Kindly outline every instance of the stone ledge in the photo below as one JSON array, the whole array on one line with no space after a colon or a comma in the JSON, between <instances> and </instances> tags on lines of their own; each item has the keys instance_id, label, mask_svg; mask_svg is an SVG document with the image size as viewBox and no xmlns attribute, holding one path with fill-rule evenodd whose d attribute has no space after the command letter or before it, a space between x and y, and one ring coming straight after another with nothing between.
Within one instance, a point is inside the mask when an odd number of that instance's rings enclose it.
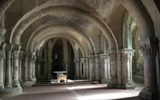
<instances>
[{"instance_id":1,"label":"stone ledge","mask_svg":"<svg viewBox=\"0 0 160 100\"><path fill-rule=\"evenodd\" d=\"M22 87L17 87L15 88L5 88L0 90L0 98L3 98L13 96L18 95L22 93Z\"/></svg>"},{"instance_id":2,"label":"stone ledge","mask_svg":"<svg viewBox=\"0 0 160 100\"><path fill-rule=\"evenodd\" d=\"M32 86L34 83L31 81L25 81L27 82L22 82L22 86Z\"/></svg>"},{"instance_id":3,"label":"stone ledge","mask_svg":"<svg viewBox=\"0 0 160 100\"><path fill-rule=\"evenodd\" d=\"M133 82L129 82L125 84L123 83L119 84L115 84L109 83L107 86L108 89L134 89L136 86L137 85Z\"/></svg>"}]
</instances>

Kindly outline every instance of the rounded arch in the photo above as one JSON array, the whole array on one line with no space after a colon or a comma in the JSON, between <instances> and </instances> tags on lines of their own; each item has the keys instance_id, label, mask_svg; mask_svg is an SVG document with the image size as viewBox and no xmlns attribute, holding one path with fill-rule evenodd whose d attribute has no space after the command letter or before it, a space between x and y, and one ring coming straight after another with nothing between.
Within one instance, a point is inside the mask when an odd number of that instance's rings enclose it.
<instances>
[{"instance_id":1,"label":"rounded arch","mask_svg":"<svg viewBox=\"0 0 160 100\"><path fill-rule=\"evenodd\" d=\"M123 47L123 41L122 43L123 39L122 35L123 33L122 34L123 30L122 27L123 23L122 25L124 17L126 11L124 7L120 4L117 2L116 2L113 8L112 13L111 13L107 22L108 26L109 25L113 32L116 38L117 38L119 50L120 49L124 48Z\"/></svg>"},{"instance_id":2,"label":"rounded arch","mask_svg":"<svg viewBox=\"0 0 160 100\"><path fill-rule=\"evenodd\" d=\"M56 26L58 27L49 27L39 32L38 34L31 38L32 39L28 42L27 47L28 50L30 48L28 47L33 47L34 44L36 40L37 40L49 35L51 36L57 34L64 35L64 37L70 35L68 36L73 36L75 38L81 43L86 42L83 44L87 43L85 44L88 45L89 49L90 52L91 50L94 54L95 47L94 49L94 44L91 43L83 34L79 34L77 31L72 29L73 28L68 27L64 26L66 27L62 27Z\"/></svg>"},{"instance_id":3,"label":"rounded arch","mask_svg":"<svg viewBox=\"0 0 160 100\"><path fill-rule=\"evenodd\" d=\"M34 50L39 49L43 46L44 42L45 44L47 40L54 38L61 37L59 38L64 38L68 40L70 40L77 44L79 47L81 51L83 56L87 55L88 54L84 48L81 44L81 42L80 44L77 40L70 36L66 36L58 34L56 35L52 35L46 36L40 39L39 40L38 42L33 45L31 46L33 47L30 47L29 51L34 51L32 50L36 49Z\"/></svg>"},{"instance_id":4,"label":"rounded arch","mask_svg":"<svg viewBox=\"0 0 160 100\"><path fill-rule=\"evenodd\" d=\"M109 44L109 48L112 49L118 49L117 46L117 42L111 30L108 26L109 25L106 25L104 21L97 16L92 12L92 13L79 8L68 6L61 6L45 7L40 6L38 7L37 7L28 13L23 17L19 20L13 29L11 33L10 40L11 43L19 44L19 41L20 37L25 29L35 21L38 19L48 15L55 15L62 13L60 14L64 13L69 14L69 13L75 15L75 14L86 18L91 21L95 23L103 32L103 33L107 39Z\"/></svg>"},{"instance_id":5,"label":"rounded arch","mask_svg":"<svg viewBox=\"0 0 160 100\"><path fill-rule=\"evenodd\" d=\"M140 36L142 40L147 38L150 37L155 37L154 26L151 18L149 14L145 8L143 4L140 0L119 0L119 1L124 7L125 8L127 9L130 14L134 17L138 27L139 27L139 29L141 32Z\"/></svg>"},{"instance_id":6,"label":"rounded arch","mask_svg":"<svg viewBox=\"0 0 160 100\"><path fill-rule=\"evenodd\" d=\"M93 54L94 53L96 48L95 47L93 42L91 38L90 38L86 35L84 34L80 31L72 27L64 25L50 25L46 27L41 27L37 30L34 32L33 33L30 37L28 41L27 47L25 48L29 48L28 47L31 42L35 37L40 36L41 39L41 36L37 34L41 34L43 36L44 33L48 34L48 30L50 34L51 33L63 33L67 32L68 34L64 34L65 36L69 34L74 36L76 38L80 41L82 42L83 40L88 42L85 42L88 44L90 52L91 50Z\"/></svg>"}]
</instances>

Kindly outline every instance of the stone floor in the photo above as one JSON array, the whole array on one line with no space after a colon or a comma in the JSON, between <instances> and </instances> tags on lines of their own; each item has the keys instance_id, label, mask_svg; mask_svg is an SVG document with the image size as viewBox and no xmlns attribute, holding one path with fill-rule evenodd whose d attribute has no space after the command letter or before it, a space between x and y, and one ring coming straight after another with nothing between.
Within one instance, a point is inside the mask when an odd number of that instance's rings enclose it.
<instances>
[{"instance_id":1,"label":"stone floor","mask_svg":"<svg viewBox=\"0 0 160 100\"><path fill-rule=\"evenodd\" d=\"M4 98L1 100L118 100L116 99L123 100L138 100L137 97L141 89L141 87L137 87L136 89L132 90L114 89L107 89L106 86L108 85L104 84L64 84L61 84L57 85L40 85L31 87L27 87L23 88L23 94L16 96L8 98ZM131 97L133 98L130 98Z\"/></svg>"}]
</instances>

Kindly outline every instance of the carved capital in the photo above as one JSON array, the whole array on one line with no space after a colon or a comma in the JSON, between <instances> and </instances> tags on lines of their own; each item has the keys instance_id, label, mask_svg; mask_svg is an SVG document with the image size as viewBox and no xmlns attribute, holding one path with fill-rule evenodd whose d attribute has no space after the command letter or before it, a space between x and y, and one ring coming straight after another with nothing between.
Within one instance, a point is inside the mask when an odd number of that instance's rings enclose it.
<instances>
[{"instance_id":1,"label":"carved capital","mask_svg":"<svg viewBox=\"0 0 160 100\"><path fill-rule=\"evenodd\" d=\"M0 57L5 58L5 48L3 43L1 46L0 44Z\"/></svg>"},{"instance_id":2,"label":"carved capital","mask_svg":"<svg viewBox=\"0 0 160 100\"><path fill-rule=\"evenodd\" d=\"M12 51L13 58L15 59L20 57L21 46L19 45L14 45Z\"/></svg>"},{"instance_id":3,"label":"carved capital","mask_svg":"<svg viewBox=\"0 0 160 100\"><path fill-rule=\"evenodd\" d=\"M13 44L5 43L4 46L5 44L4 48L5 46L6 51L12 51L13 47Z\"/></svg>"},{"instance_id":4,"label":"carved capital","mask_svg":"<svg viewBox=\"0 0 160 100\"><path fill-rule=\"evenodd\" d=\"M150 37L152 38L148 38L144 40L141 40L140 45L139 45L142 52L144 56L146 56L155 57L158 49L158 39L154 37Z\"/></svg>"}]
</instances>

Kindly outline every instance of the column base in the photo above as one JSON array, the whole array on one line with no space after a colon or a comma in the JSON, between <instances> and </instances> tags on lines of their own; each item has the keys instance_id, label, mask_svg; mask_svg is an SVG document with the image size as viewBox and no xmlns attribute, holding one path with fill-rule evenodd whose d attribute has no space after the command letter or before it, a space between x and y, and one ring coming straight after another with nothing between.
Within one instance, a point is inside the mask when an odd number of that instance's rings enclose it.
<instances>
[{"instance_id":1,"label":"column base","mask_svg":"<svg viewBox=\"0 0 160 100\"><path fill-rule=\"evenodd\" d=\"M93 81L90 83L95 84L99 84L101 82L97 81Z\"/></svg>"},{"instance_id":2,"label":"column base","mask_svg":"<svg viewBox=\"0 0 160 100\"><path fill-rule=\"evenodd\" d=\"M117 87L120 87L116 84L112 83L108 83L107 86L108 89L117 89Z\"/></svg>"},{"instance_id":3,"label":"column base","mask_svg":"<svg viewBox=\"0 0 160 100\"><path fill-rule=\"evenodd\" d=\"M6 86L4 87L8 88L12 88L12 84L6 84Z\"/></svg>"},{"instance_id":4,"label":"column base","mask_svg":"<svg viewBox=\"0 0 160 100\"><path fill-rule=\"evenodd\" d=\"M0 89L0 98L3 98L13 96L18 95L22 93L22 87L17 87L15 88L8 88Z\"/></svg>"},{"instance_id":5,"label":"column base","mask_svg":"<svg viewBox=\"0 0 160 100\"><path fill-rule=\"evenodd\" d=\"M33 84L33 82L31 81L25 81L27 82L22 82L22 86L32 86Z\"/></svg>"},{"instance_id":6,"label":"column base","mask_svg":"<svg viewBox=\"0 0 160 100\"><path fill-rule=\"evenodd\" d=\"M35 77L32 81L32 85L35 85L37 81L37 79Z\"/></svg>"},{"instance_id":7,"label":"column base","mask_svg":"<svg viewBox=\"0 0 160 100\"><path fill-rule=\"evenodd\" d=\"M142 100L159 100L158 97L158 92L159 91L155 90L149 88L145 88L140 92L139 97L139 99Z\"/></svg>"},{"instance_id":8,"label":"column base","mask_svg":"<svg viewBox=\"0 0 160 100\"><path fill-rule=\"evenodd\" d=\"M103 79L102 78L101 83L108 83L112 80L110 79Z\"/></svg>"},{"instance_id":9,"label":"column base","mask_svg":"<svg viewBox=\"0 0 160 100\"><path fill-rule=\"evenodd\" d=\"M123 84L123 88L126 89L133 89L137 86L136 85L133 81L129 81L131 82L127 82L126 84Z\"/></svg>"},{"instance_id":10,"label":"column base","mask_svg":"<svg viewBox=\"0 0 160 100\"><path fill-rule=\"evenodd\" d=\"M12 87L15 88L20 87L20 85L19 81L13 81L13 83Z\"/></svg>"},{"instance_id":11,"label":"column base","mask_svg":"<svg viewBox=\"0 0 160 100\"><path fill-rule=\"evenodd\" d=\"M0 90L4 89L4 85L0 85Z\"/></svg>"},{"instance_id":12,"label":"column base","mask_svg":"<svg viewBox=\"0 0 160 100\"><path fill-rule=\"evenodd\" d=\"M112 89L134 89L136 86L137 85L133 82L129 82L125 84L124 83L118 84L108 83L107 88Z\"/></svg>"}]
</instances>

